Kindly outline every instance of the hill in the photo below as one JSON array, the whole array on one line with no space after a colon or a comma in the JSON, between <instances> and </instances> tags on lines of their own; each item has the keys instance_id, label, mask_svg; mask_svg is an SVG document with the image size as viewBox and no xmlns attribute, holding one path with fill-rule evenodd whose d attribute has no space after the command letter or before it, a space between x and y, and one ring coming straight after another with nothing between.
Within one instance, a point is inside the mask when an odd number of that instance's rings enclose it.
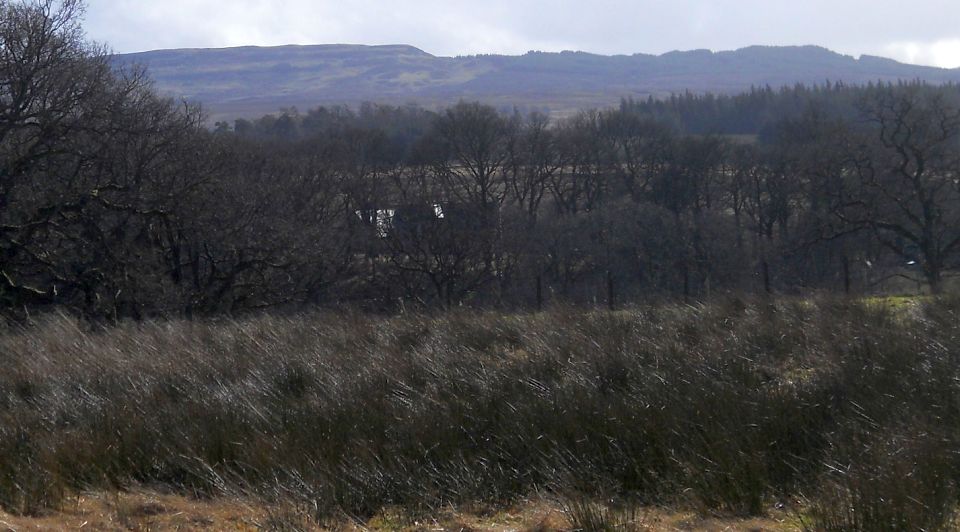
<instances>
[{"instance_id":1,"label":"hill","mask_svg":"<svg viewBox=\"0 0 960 532\"><path fill-rule=\"evenodd\" d=\"M611 105L626 96L645 98L684 91L730 93L766 85L820 84L827 81L860 84L879 80L920 79L933 83L960 82L960 69L945 69L905 64L871 55L855 58L815 46L781 47L753 46L733 51L713 52L708 50L678 51L657 56L644 54L608 56L579 52L529 52L521 56L486 55L455 57L437 57L412 46L318 45L164 50L118 55L114 59L119 64L140 64L146 66L162 92L204 103L213 119L261 115L286 107L308 108L323 104L358 104L364 101L401 104L415 102L428 107L452 103L462 98L480 100L494 105L545 108L557 114L584 107Z\"/></svg>"}]
</instances>

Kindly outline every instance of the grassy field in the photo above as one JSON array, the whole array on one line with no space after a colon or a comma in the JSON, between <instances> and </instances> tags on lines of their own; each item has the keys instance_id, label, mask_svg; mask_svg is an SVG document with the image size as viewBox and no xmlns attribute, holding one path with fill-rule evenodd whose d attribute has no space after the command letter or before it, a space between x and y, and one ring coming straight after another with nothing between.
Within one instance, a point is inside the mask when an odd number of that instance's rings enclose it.
<instances>
[{"instance_id":1,"label":"grassy field","mask_svg":"<svg viewBox=\"0 0 960 532\"><path fill-rule=\"evenodd\" d=\"M10 515L0 512L0 530L30 530L44 532L81 529L101 531L220 530L251 532L262 530L314 530L333 529L346 531L383 530L422 532L452 531L527 532L575 529L569 510L555 500L544 498L522 500L499 508L469 507L446 507L431 515L410 516L399 510L387 508L365 522L358 522L347 518L321 526L302 508L283 504L265 505L260 501L237 498L198 499L142 489L134 489L121 492L82 493L70 498L64 508L37 516ZM658 508L637 508L616 515L613 522L618 530L669 531L699 530L713 532L765 531L782 532L801 530L787 512L777 512L770 516L747 518L699 515L695 512Z\"/></svg>"},{"instance_id":2,"label":"grassy field","mask_svg":"<svg viewBox=\"0 0 960 532\"><path fill-rule=\"evenodd\" d=\"M0 336L0 502L5 524L78 514L84 493L114 514L124 493L151 493L201 504L246 505L234 513L256 528L303 528L351 523L384 528L413 528L456 510L470 528L485 529L484 520L531 499L550 516L541 529L668 529L678 516L764 528L836 530L946 529L952 527L960 493L960 303L948 299L891 305L851 301L745 301L730 299L705 305L638 308L614 313L566 309L523 315L466 312L392 317L311 315L197 322L133 323L102 329L62 316L46 317L27 327L8 327ZM537 529L539 521L525 518L512 529ZM155 521L175 511L147 515ZM164 509L187 503L166 501Z\"/></svg>"}]
</instances>

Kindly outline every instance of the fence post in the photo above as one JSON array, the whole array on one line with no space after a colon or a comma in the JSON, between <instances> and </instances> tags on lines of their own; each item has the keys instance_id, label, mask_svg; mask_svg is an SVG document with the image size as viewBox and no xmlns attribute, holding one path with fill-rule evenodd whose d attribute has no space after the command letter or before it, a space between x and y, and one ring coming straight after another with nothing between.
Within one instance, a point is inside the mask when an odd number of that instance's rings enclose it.
<instances>
[{"instance_id":1,"label":"fence post","mask_svg":"<svg viewBox=\"0 0 960 532\"><path fill-rule=\"evenodd\" d=\"M542 311L543 304L542 287L542 275L538 273L536 280L536 307L538 312Z\"/></svg>"},{"instance_id":2,"label":"fence post","mask_svg":"<svg viewBox=\"0 0 960 532\"><path fill-rule=\"evenodd\" d=\"M615 301L614 282L611 270L607 270L607 291L608 307L611 312L615 309Z\"/></svg>"},{"instance_id":3,"label":"fence post","mask_svg":"<svg viewBox=\"0 0 960 532\"><path fill-rule=\"evenodd\" d=\"M771 287L768 261L764 260L762 262L762 271L764 287L765 294L771 294Z\"/></svg>"},{"instance_id":4,"label":"fence post","mask_svg":"<svg viewBox=\"0 0 960 532\"><path fill-rule=\"evenodd\" d=\"M844 290L845 294L849 296L851 292L851 282L850 275L849 260L845 254L842 258L842 262L844 281Z\"/></svg>"}]
</instances>

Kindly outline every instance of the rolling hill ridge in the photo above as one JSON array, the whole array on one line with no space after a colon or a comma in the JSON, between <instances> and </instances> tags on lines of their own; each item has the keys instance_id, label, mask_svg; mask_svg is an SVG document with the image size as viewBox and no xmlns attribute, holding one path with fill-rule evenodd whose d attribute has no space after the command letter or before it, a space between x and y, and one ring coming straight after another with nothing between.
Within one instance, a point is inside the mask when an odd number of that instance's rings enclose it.
<instances>
[{"instance_id":1,"label":"rolling hill ridge","mask_svg":"<svg viewBox=\"0 0 960 532\"><path fill-rule=\"evenodd\" d=\"M744 91L752 86L835 83L862 84L869 82L919 79L932 83L960 82L960 70L911 65L871 55L856 58L816 46L769 47L754 46L732 51L712 52L708 50L679 51L658 55L641 54L608 56L579 52L529 52L520 56L491 55L439 57L407 45L365 46L367 45L332 45L163 50L117 55L112 59L119 65L144 65L162 93L202 102L213 120L255 116L290 107L306 108L332 104L355 105L365 101L399 104L414 102L428 107L451 104L460 99L478 100L500 106L534 107L562 114L576 109L614 104L624 97L662 96L684 91L728 93Z\"/></svg>"}]
</instances>

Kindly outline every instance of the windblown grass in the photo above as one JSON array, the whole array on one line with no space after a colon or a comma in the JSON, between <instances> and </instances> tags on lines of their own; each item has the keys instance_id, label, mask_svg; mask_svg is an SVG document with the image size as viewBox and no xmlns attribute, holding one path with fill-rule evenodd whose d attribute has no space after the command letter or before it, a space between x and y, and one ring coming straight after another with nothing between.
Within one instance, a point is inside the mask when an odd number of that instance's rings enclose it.
<instances>
[{"instance_id":1,"label":"windblown grass","mask_svg":"<svg viewBox=\"0 0 960 532\"><path fill-rule=\"evenodd\" d=\"M960 305L950 301L928 302L906 318L890 308L848 301L782 302L729 300L703 306L663 306L610 313L559 309L533 315L454 312L441 317L269 316L233 321L132 323L101 330L63 316L0 334L0 505L10 513L31 514L59 506L67 494L82 489L116 489L134 485L158 485L197 496L243 493L305 509L316 522L347 515L366 520L388 506L416 514L464 503L504 504L536 491L552 493L568 502L610 497L642 504L678 504L733 515L761 515L775 505L803 500L803 521L815 529L892 530L911 522L930 530L949 526L957 503L960 460ZM586 523L632 523L630 514L571 502L572 515Z\"/></svg>"}]
</instances>

